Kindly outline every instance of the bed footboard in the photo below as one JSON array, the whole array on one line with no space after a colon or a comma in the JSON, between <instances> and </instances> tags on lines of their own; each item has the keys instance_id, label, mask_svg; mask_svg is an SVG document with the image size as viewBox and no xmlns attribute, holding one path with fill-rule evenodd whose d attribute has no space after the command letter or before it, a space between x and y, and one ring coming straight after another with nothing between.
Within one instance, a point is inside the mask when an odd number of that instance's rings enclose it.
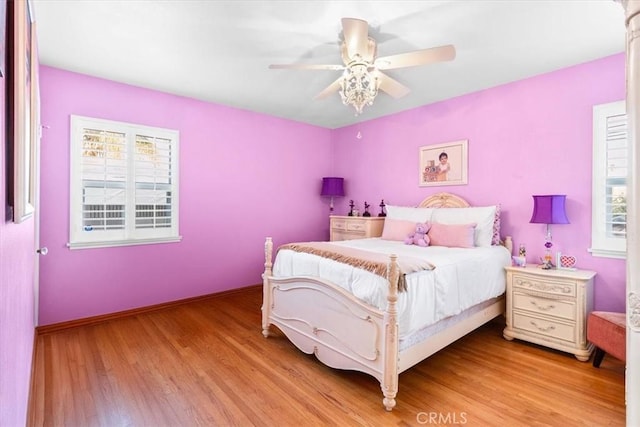
<instances>
[{"instance_id":1,"label":"bed footboard","mask_svg":"<svg viewBox=\"0 0 640 427\"><path fill-rule=\"evenodd\" d=\"M396 303L399 272L395 255L391 255L387 274L390 283L387 308L384 312L362 302L338 286L316 277L301 277L279 278L273 277L272 266L272 239L267 237L265 244L265 269L263 281L262 334L268 338L270 324L278 327L296 347L308 354L313 354L324 364L334 368L360 371L373 376L380 382L384 397L383 404L390 411L396 404L395 398L398 390L398 329Z\"/></svg>"}]
</instances>

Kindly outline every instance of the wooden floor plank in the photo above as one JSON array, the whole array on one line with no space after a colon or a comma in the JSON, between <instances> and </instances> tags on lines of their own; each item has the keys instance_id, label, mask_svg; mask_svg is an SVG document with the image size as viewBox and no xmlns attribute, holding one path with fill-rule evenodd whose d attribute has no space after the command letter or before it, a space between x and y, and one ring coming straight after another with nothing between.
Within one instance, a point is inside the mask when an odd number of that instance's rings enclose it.
<instances>
[{"instance_id":1,"label":"wooden floor plank","mask_svg":"<svg viewBox=\"0 0 640 427\"><path fill-rule=\"evenodd\" d=\"M498 318L401 374L397 407L390 413L383 409L380 385L374 378L361 373L331 369L295 348L278 329L267 339L261 335L260 288L248 288L244 291L97 323L78 326L39 335L36 340L34 391L29 419L32 426L187 426L238 425L242 426L337 425L388 426L443 425L521 426L530 425L565 426L623 426L625 422L624 389L624 364L607 355L599 370L567 354L517 340L510 342L502 338L503 318Z\"/></svg>"}]
</instances>

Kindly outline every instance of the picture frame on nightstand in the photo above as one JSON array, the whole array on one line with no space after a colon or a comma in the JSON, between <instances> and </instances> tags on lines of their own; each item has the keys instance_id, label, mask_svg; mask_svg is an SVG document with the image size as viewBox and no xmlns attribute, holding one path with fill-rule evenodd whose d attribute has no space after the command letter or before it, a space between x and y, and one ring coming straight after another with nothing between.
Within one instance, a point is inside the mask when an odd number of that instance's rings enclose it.
<instances>
[{"instance_id":1,"label":"picture frame on nightstand","mask_svg":"<svg viewBox=\"0 0 640 427\"><path fill-rule=\"evenodd\" d=\"M569 255L563 254L560 252L556 252L556 269L562 270L566 270L575 271L576 269L575 265L577 261L576 257Z\"/></svg>"}]
</instances>

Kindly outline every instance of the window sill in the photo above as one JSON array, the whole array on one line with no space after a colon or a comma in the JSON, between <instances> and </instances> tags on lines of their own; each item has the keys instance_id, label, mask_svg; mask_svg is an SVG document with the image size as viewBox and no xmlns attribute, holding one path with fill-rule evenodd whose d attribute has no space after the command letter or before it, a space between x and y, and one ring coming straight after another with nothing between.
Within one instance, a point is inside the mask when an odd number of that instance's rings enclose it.
<instances>
[{"instance_id":1,"label":"window sill","mask_svg":"<svg viewBox=\"0 0 640 427\"><path fill-rule=\"evenodd\" d=\"M81 249L103 248L110 247L145 245L153 244L174 243L182 241L182 236L175 236L177 237L157 238L148 239L126 240L96 242L71 242L67 243L67 247L72 250Z\"/></svg>"},{"instance_id":2,"label":"window sill","mask_svg":"<svg viewBox=\"0 0 640 427\"><path fill-rule=\"evenodd\" d=\"M606 249L592 248L587 249L592 255L596 257L600 257L620 259L626 259L626 251L614 250Z\"/></svg>"}]
</instances>

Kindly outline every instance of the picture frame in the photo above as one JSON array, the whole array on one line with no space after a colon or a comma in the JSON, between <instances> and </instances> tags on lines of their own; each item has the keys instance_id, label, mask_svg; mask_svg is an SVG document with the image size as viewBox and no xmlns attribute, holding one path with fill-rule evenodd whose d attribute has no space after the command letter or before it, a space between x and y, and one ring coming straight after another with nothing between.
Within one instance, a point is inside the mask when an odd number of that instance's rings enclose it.
<instances>
[{"instance_id":1,"label":"picture frame","mask_svg":"<svg viewBox=\"0 0 640 427\"><path fill-rule=\"evenodd\" d=\"M563 270L576 270L575 266L577 262L576 257L558 252L556 254L556 269Z\"/></svg>"},{"instance_id":2,"label":"picture frame","mask_svg":"<svg viewBox=\"0 0 640 427\"><path fill-rule=\"evenodd\" d=\"M13 71L8 76L8 142L12 156L7 156L12 163L8 169L11 184L8 189L14 223L20 223L33 215L35 209L36 171L36 156L37 144L40 132L37 112L38 98L37 73L37 57L35 49L35 26L31 1L7 2L8 40L8 59L7 68Z\"/></svg>"},{"instance_id":3,"label":"picture frame","mask_svg":"<svg viewBox=\"0 0 640 427\"><path fill-rule=\"evenodd\" d=\"M6 25L7 11L7 0L0 0L0 77L6 77L6 37L7 29Z\"/></svg>"},{"instance_id":4,"label":"picture frame","mask_svg":"<svg viewBox=\"0 0 640 427\"><path fill-rule=\"evenodd\" d=\"M430 186L459 185L466 185L468 182L468 141L467 139L419 147L419 186L423 187Z\"/></svg>"}]
</instances>

